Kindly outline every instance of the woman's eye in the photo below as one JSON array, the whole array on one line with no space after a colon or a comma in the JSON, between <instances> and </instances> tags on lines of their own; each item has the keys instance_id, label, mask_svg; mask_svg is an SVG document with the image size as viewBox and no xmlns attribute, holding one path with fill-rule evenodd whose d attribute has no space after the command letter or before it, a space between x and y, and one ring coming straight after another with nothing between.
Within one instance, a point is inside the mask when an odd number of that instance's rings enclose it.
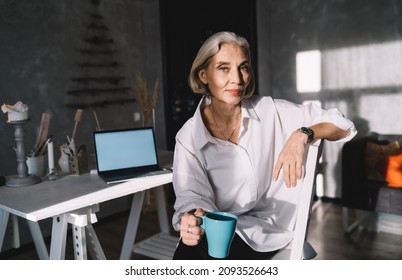
<instances>
[{"instance_id":1,"label":"woman's eye","mask_svg":"<svg viewBox=\"0 0 402 280\"><path fill-rule=\"evenodd\" d=\"M227 72L229 68L227 67L220 67L219 69L220 71Z\"/></svg>"},{"instance_id":2,"label":"woman's eye","mask_svg":"<svg viewBox=\"0 0 402 280\"><path fill-rule=\"evenodd\" d=\"M239 69L243 72L249 72L249 67L245 65L243 66Z\"/></svg>"}]
</instances>

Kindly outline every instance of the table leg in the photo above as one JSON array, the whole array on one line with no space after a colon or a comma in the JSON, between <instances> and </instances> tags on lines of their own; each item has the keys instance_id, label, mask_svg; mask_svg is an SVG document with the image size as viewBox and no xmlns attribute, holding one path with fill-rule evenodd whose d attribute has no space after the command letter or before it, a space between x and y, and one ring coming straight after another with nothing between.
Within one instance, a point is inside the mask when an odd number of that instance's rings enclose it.
<instances>
[{"instance_id":1,"label":"table leg","mask_svg":"<svg viewBox=\"0 0 402 280\"><path fill-rule=\"evenodd\" d=\"M15 215L12 214L10 215L11 219L12 230L13 244L13 248L20 248L20 237L19 230L18 217Z\"/></svg>"},{"instance_id":2,"label":"table leg","mask_svg":"<svg viewBox=\"0 0 402 280\"><path fill-rule=\"evenodd\" d=\"M49 255L44 241L42 233L39 226L39 223L28 220L27 220L28 225L37 251L38 255L41 260L49 259Z\"/></svg>"},{"instance_id":3,"label":"table leg","mask_svg":"<svg viewBox=\"0 0 402 280\"><path fill-rule=\"evenodd\" d=\"M12 233L12 247L15 248L19 248L20 246L19 230L18 221L18 217L3 210L1 211L3 214L0 213L0 221L1 225L0 234L0 252L1 252L3 241L4 243L5 234L11 217L11 225L10 225Z\"/></svg>"},{"instance_id":4,"label":"table leg","mask_svg":"<svg viewBox=\"0 0 402 280\"><path fill-rule=\"evenodd\" d=\"M126 230L123 243L122 250L120 257L121 260L129 260L131 256L137 231L142 207L144 199L144 195L145 191L142 191L134 194Z\"/></svg>"},{"instance_id":5,"label":"table leg","mask_svg":"<svg viewBox=\"0 0 402 280\"><path fill-rule=\"evenodd\" d=\"M4 241L6 229L7 229L8 222L10 213L4 210L0 209L0 253L2 250L2 246Z\"/></svg>"},{"instance_id":6,"label":"table leg","mask_svg":"<svg viewBox=\"0 0 402 280\"><path fill-rule=\"evenodd\" d=\"M66 242L68 222L68 214L64 214L57 216L53 217L52 233L51 237L50 258L52 260L57 260L65 259L65 254Z\"/></svg>"},{"instance_id":7,"label":"table leg","mask_svg":"<svg viewBox=\"0 0 402 280\"><path fill-rule=\"evenodd\" d=\"M88 249L93 259L102 260L106 260L106 257L101 246L94 229L92 225L93 224L88 224L87 227L86 231L87 237Z\"/></svg>"},{"instance_id":8,"label":"table leg","mask_svg":"<svg viewBox=\"0 0 402 280\"><path fill-rule=\"evenodd\" d=\"M81 226L73 225L72 228L72 235L74 251L74 256L76 260L87 260L87 248L86 241L85 226Z\"/></svg>"},{"instance_id":9,"label":"table leg","mask_svg":"<svg viewBox=\"0 0 402 280\"><path fill-rule=\"evenodd\" d=\"M155 189L156 193L156 198L157 206L158 216L161 232L165 233L170 234L170 230L167 212L166 204L163 187L162 186Z\"/></svg>"}]
</instances>

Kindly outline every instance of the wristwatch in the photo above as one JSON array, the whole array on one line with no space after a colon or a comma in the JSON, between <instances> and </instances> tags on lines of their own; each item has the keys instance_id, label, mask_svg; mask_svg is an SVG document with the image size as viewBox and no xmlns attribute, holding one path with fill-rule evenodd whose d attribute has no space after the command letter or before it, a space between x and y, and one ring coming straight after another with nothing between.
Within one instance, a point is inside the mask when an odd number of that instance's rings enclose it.
<instances>
[{"instance_id":1,"label":"wristwatch","mask_svg":"<svg viewBox=\"0 0 402 280\"><path fill-rule=\"evenodd\" d=\"M306 127L303 127L299 128L299 131L307 135L308 136L307 140L307 144L311 144L309 143L313 142L314 138L314 131L310 128Z\"/></svg>"}]
</instances>

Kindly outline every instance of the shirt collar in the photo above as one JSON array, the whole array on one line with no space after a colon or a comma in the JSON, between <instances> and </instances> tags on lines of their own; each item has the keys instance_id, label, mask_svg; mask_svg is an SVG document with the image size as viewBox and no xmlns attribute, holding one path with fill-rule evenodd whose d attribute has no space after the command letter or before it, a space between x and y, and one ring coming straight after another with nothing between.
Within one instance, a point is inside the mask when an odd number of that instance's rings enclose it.
<instances>
[{"instance_id":1,"label":"shirt collar","mask_svg":"<svg viewBox=\"0 0 402 280\"><path fill-rule=\"evenodd\" d=\"M196 149L201 149L209 142L213 143L217 143L217 141L209 132L204 123L202 119L201 111L204 107L209 105L211 101L209 96L204 96L200 101L194 114L194 118L193 137ZM260 119L254 109L252 102L248 99L242 101L241 106L242 114L242 118L241 123L243 124L245 119L249 119L254 120L259 122Z\"/></svg>"}]
</instances>

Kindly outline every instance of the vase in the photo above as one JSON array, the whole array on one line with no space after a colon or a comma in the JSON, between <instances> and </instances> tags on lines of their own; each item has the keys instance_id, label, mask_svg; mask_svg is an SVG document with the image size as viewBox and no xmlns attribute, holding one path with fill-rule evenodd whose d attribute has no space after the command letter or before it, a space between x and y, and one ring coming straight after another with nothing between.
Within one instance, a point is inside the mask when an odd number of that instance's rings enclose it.
<instances>
[{"instance_id":1,"label":"vase","mask_svg":"<svg viewBox=\"0 0 402 280\"><path fill-rule=\"evenodd\" d=\"M144 127L153 126L154 124L154 109L143 109L142 112L142 124Z\"/></svg>"},{"instance_id":2,"label":"vase","mask_svg":"<svg viewBox=\"0 0 402 280\"><path fill-rule=\"evenodd\" d=\"M44 156L42 155L38 156L36 156L34 157L28 156L26 161L28 169L28 174L32 174L37 176L39 177L43 177L45 174L45 165Z\"/></svg>"},{"instance_id":3,"label":"vase","mask_svg":"<svg viewBox=\"0 0 402 280\"><path fill-rule=\"evenodd\" d=\"M64 153L63 148L64 147L60 146L60 158L58 160L58 164L62 173L68 174L70 173L69 164L68 155Z\"/></svg>"}]
</instances>

